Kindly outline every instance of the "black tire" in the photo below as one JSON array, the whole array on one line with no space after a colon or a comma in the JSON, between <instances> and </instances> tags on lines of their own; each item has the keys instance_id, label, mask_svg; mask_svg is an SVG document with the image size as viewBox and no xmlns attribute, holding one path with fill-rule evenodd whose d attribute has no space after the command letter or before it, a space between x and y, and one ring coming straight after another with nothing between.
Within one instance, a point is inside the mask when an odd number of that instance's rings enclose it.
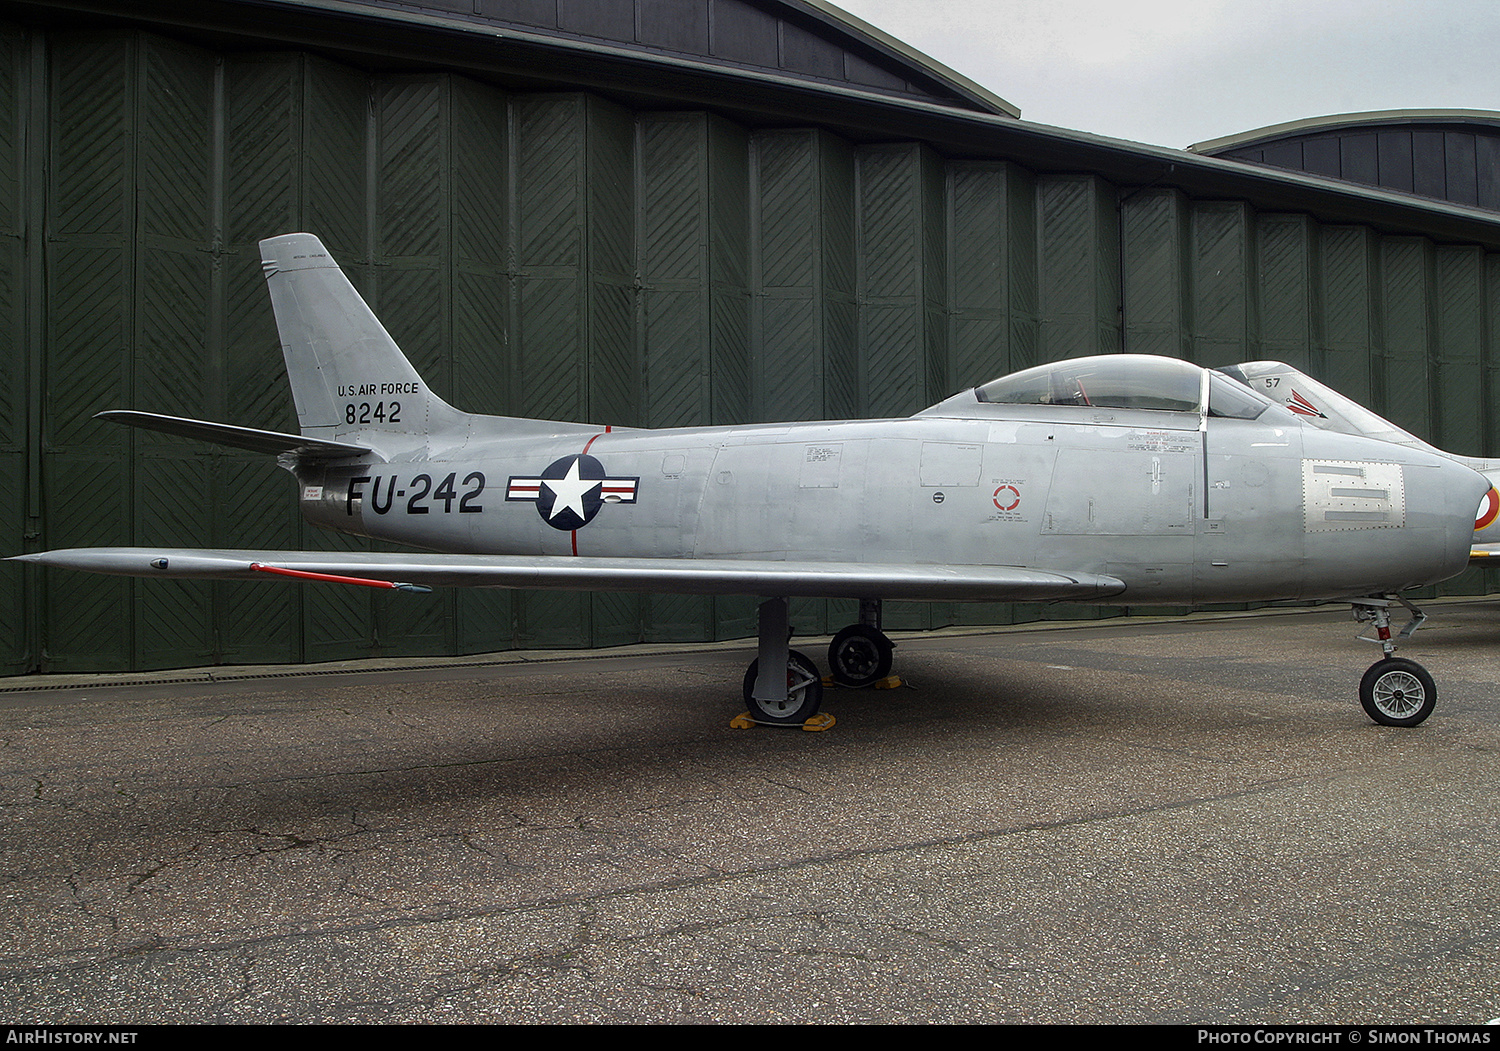
<instances>
[{"instance_id":1,"label":"black tire","mask_svg":"<svg viewBox=\"0 0 1500 1051\"><path fill-rule=\"evenodd\" d=\"M841 686L856 688L869 686L890 674L894 645L879 629L863 624L855 624L844 628L835 635L829 647L828 660L831 677Z\"/></svg>"},{"instance_id":2,"label":"black tire","mask_svg":"<svg viewBox=\"0 0 1500 1051\"><path fill-rule=\"evenodd\" d=\"M754 698L753 693L758 670L758 659L751 662L744 677L743 696L753 718L761 722L787 724L800 724L817 713L821 704L823 689L821 678L814 664L804 655L796 651L788 651L787 674L787 696L784 701L761 702Z\"/></svg>"},{"instance_id":3,"label":"black tire","mask_svg":"<svg viewBox=\"0 0 1500 1051\"><path fill-rule=\"evenodd\" d=\"M1434 710L1437 697L1436 685L1429 673L1416 662L1401 658L1387 658L1373 664L1364 675L1360 685L1360 698L1362 706L1369 717L1378 724L1400 727L1414 727L1423 722Z\"/></svg>"}]
</instances>

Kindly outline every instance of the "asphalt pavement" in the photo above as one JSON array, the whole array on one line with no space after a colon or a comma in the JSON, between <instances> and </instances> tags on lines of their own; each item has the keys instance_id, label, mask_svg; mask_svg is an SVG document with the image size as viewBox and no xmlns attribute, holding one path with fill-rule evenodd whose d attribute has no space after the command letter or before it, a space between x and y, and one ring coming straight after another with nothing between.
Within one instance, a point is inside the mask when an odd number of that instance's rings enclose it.
<instances>
[{"instance_id":1,"label":"asphalt pavement","mask_svg":"<svg viewBox=\"0 0 1500 1051\"><path fill-rule=\"evenodd\" d=\"M1473 1024L1500 1016L1500 798L1500 602L1434 602L1433 619L1401 653L1426 664L1439 685L1437 714L1413 731L1372 725L1354 697L1360 674L1378 655L1343 610L1042 625L990 633L898 636L899 690L828 691L823 708L838 720L828 732L729 728L753 645L627 649L603 655L502 654L487 662L374 662L319 669L222 669L151 676L0 679L0 1022L22 1024L200 1022L1051 1022Z\"/></svg>"}]
</instances>

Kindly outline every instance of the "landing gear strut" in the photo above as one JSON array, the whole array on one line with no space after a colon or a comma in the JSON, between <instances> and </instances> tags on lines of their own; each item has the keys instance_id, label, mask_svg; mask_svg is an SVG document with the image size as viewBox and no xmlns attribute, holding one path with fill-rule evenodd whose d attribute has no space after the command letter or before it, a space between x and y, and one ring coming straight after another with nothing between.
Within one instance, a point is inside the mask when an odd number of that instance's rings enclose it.
<instances>
[{"instance_id":1,"label":"landing gear strut","mask_svg":"<svg viewBox=\"0 0 1500 1051\"><path fill-rule=\"evenodd\" d=\"M760 604L758 611L758 657L748 667L743 684L743 695L753 720L757 722L800 726L817 713L822 700L823 686L815 665L804 655L788 648L789 633L786 598L772 598Z\"/></svg>"},{"instance_id":2,"label":"landing gear strut","mask_svg":"<svg viewBox=\"0 0 1500 1051\"><path fill-rule=\"evenodd\" d=\"M1382 726L1416 727L1431 714L1436 704L1437 692L1432 676L1419 663L1394 656L1396 640L1409 639L1426 620L1426 616L1405 599L1395 596L1390 598L1372 598L1352 600L1355 619L1372 622L1375 635L1361 634L1360 639L1381 645L1385 656L1367 670L1360 684L1360 701L1367 715ZM1397 603L1408 610L1412 618L1393 640L1390 628L1390 607Z\"/></svg>"},{"instance_id":3,"label":"landing gear strut","mask_svg":"<svg viewBox=\"0 0 1500 1051\"><path fill-rule=\"evenodd\" d=\"M881 599L861 599L860 604L860 622L844 628L835 635L829 647L828 660L831 675L836 683L843 686L857 688L870 685L888 676L891 669L894 644L881 630Z\"/></svg>"}]
</instances>

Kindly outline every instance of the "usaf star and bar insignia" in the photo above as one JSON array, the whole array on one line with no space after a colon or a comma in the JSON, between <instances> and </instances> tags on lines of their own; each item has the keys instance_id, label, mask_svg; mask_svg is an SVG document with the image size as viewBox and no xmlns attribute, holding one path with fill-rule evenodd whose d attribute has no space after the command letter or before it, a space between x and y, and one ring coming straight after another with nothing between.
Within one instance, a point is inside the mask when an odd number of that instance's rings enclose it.
<instances>
[{"instance_id":1,"label":"usaf star and bar insignia","mask_svg":"<svg viewBox=\"0 0 1500 1051\"><path fill-rule=\"evenodd\" d=\"M639 477L610 477L598 458L585 454L564 456L553 462L538 476L511 476L507 488L506 501L534 502L541 517L551 527L565 531L575 530L589 524L605 502L632 504L636 502Z\"/></svg>"}]
</instances>

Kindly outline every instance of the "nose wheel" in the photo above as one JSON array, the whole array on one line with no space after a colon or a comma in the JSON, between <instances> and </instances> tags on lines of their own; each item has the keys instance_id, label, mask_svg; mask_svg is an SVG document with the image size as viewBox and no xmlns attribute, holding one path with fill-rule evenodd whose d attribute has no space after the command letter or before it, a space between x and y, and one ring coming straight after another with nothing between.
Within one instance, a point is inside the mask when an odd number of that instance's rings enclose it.
<instances>
[{"instance_id":1,"label":"nose wheel","mask_svg":"<svg viewBox=\"0 0 1500 1051\"><path fill-rule=\"evenodd\" d=\"M1424 721L1435 708L1437 694L1433 679L1422 666L1413 661L1401 658L1387 658L1373 664L1364 675L1360 687L1361 705L1371 719L1383 725L1412 728Z\"/></svg>"},{"instance_id":2,"label":"nose wheel","mask_svg":"<svg viewBox=\"0 0 1500 1051\"><path fill-rule=\"evenodd\" d=\"M1361 639L1381 645L1385 656L1370 667L1363 676L1359 690L1360 702L1367 715L1378 724L1399 727L1415 727L1427 719L1435 708L1437 696L1434 680L1424 667L1414 661L1394 656L1396 641L1410 638L1427 618L1406 600L1396 596L1390 599L1382 598L1361 599L1353 602L1355 619L1372 622L1374 635L1362 634ZM1404 606L1413 617L1394 638L1391 633L1389 609L1394 603Z\"/></svg>"}]
</instances>

